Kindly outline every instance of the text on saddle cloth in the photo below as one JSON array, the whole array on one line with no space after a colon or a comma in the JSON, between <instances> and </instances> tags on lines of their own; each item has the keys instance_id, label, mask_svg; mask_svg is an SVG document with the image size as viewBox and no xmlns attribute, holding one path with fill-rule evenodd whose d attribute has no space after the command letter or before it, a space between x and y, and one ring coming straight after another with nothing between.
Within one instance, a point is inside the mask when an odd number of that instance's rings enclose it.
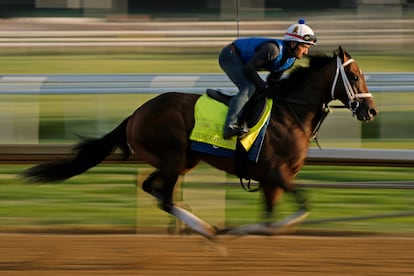
<instances>
[{"instance_id":1,"label":"text on saddle cloth","mask_svg":"<svg viewBox=\"0 0 414 276\"><path fill-rule=\"evenodd\" d=\"M217 147L233 150L236 150L237 137L233 137L230 139L223 139L222 134L225 119L228 109L226 105L213 99L206 95L202 95L195 104L195 125L190 135L190 140L210 144ZM251 127L249 133L240 141L246 151L248 152L259 135L262 128L267 125L269 119L272 106L272 100L267 98L265 109L261 117L255 125Z\"/></svg>"}]
</instances>

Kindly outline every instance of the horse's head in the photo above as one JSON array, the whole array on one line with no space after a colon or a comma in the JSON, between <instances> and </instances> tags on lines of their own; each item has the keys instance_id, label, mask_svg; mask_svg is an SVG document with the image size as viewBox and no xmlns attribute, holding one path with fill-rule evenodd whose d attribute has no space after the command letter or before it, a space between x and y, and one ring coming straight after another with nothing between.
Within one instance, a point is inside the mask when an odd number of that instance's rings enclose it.
<instances>
[{"instance_id":1,"label":"horse's head","mask_svg":"<svg viewBox=\"0 0 414 276\"><path fill-rule=\"evenodd\" d=\"M349 109L352 111L353 115L356 115L358 120L363 121L371 121L378 113L372 95L368 91L364 76L358 65L344 49L340 47L334 51L334 59L336 59L336 69L331 90L331 96L332 100L338 99Z\"/></svg>"}]
</instances>

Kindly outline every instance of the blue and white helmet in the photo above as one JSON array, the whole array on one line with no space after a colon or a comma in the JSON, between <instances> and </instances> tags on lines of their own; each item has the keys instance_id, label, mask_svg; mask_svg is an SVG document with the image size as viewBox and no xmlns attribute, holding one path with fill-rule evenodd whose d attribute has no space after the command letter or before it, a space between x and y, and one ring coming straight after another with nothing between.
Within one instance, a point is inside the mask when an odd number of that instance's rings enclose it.
<instances>
[{"instance_id":1,"label":"blue and white helmet","mask_svg":"<svg viewBox=\"0 0 414 276\"><path fill-rule=\"evenodd\" d=\"M310 27L305 24L305 20L301 18L298 22L290 26L287 30L284 36L284 40L290 41L294 41L298 42L312 45L316 45L317 39L313 31Z\"/></svg>"}]
</instances>

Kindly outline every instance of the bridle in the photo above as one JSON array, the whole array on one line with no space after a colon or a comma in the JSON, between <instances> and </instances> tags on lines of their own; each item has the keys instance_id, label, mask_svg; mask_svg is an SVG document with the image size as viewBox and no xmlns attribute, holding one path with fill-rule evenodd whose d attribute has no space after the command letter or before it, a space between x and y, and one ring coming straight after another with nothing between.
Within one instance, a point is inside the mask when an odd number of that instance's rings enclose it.
<instances>
[{"instance_id":1,"label":"bridle","mask_svg":"<svg viewBox=\"0 0 414 276\"><path fill-rule=\"evenodd\" d=\"M345 71L345 67L354 62L354 59L350 59L343 63L341 59L337 55L336 64L336 71L331 90L331 99L334 100L336 99L335 94L335 90L338 80L340 74L348 99L348 107L354 117L360 104L360 99L365 98L371 98L373 97L371 93L356 93L353 87L348 79ZM317 145L320 150L321 148L317 139L317 134L322 123L327 116L330 112L330 106L324 106L322 116L316 126L313 132L311 137L313 138Z\"/></svg>"},{"instance_id":2,"label":"bridle","mask_svg":"<svg viewBox=\"0 0 414 276\"><path fill-rule=\"evenodd\" d=\"M355 61L350 59L343 63L341 59L337 55L336 66L336 71L331 90L331 96L332 100L336 100L335 94L335 90L338 80L340 73L342 80L349 102L348 103L349 109L354 116L360 104L359 99L364 98L373 98L372 93L356 93L354 89L346 76L345 67ZM307 105L312 104L320 107L320 104L313 104L308 102L304 102L289 100L277 97L278 101L283 101L289 104L288 106L293 114L295 119L300 127L304 133L307 133L306 127L304 125L293 108L292 109L292 104ZM313 131L310 137L315 141L319 149L322 149L318 141L317 136L319 130L324 120L330 112L330 106L324 104L322 108L322 114ZM244 183L242 178L240 176L240 183L244 190L251 192L255 192L261 189L261 185L254 188L251 187L251 179L246 179L248 180L247 184ZM338 105L333 107L339 107ZM342 108L343 106L339 106Z\"/></svg>"},{"instance_id":3,"label":"bridle","mask_svg":"<svg viewBox=\"0 0 414 276\"><path fill-rule=\"evenodd\" d=\"M355 61L352 59L350 59L343 63L341 59L337 55L337 62L336 71L334 79L331 90L331 94L332 100L335 100L335 90L339 76L340 73L341 74L341 78L349 101L348 103L349 109L352 113L354 116L359 105L360 103L359 99L364 98L371 98L373 97L371 93L356 93L349 81L346 75L344 68L348 65Z\"/></svg>"}]
</instances>

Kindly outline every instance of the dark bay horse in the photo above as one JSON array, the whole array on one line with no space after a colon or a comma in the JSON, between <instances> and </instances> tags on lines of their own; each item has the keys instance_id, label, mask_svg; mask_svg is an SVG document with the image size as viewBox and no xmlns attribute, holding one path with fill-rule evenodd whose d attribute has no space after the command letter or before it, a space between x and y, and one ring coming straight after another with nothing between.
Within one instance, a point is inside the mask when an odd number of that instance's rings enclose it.
<instances>
[{"instance_id":1,"label":"dark bay horse","mask_svg":"<svg viewBox=\"0 0 414 276\"><path fill-rule=\"evenodd\" d=\"M307 199L301 192L294 187L293 180L304 164L311 138L324 118L328 103L336 99L340 101L361 121L370 121L378 114L372 96L368 91L362 71L348 53L339 47L332 56L318 56L310 57L309 66L294 70L287 79L280 82L276 91L270 87L267 96L274 99L270 122L267 128L258 163L248 162L247 169L249 178L258 182L263 193L266 222L262 226L271 229L276 225L270 222L279 194L287 191L295 196L298 206L298 212L289 221L303 219L308 210ZM141 159L157 169L143 182L143 189L158 199L160 208L182 220L195 231L209 238L213 238L218 231L191 213L175 205L172 199L175 184L179 176L185 174L202 160L215 167L232 174L236 173L235 163L232 157L221 157L193 151L190 146L189 136L194 125L194 106L200 95L174 92L159 95L142 105L111 132L98 139L87 139L76 145L72 158L65 160L58 160L38 165L28 169L23 174L28 180L40 182L61 181L82 173L101 162L118 147L123 151L124 157L128 158L132 151ZM255 232L259 230L246 228L240 231Z\"/></svg>"}]
</instances>

